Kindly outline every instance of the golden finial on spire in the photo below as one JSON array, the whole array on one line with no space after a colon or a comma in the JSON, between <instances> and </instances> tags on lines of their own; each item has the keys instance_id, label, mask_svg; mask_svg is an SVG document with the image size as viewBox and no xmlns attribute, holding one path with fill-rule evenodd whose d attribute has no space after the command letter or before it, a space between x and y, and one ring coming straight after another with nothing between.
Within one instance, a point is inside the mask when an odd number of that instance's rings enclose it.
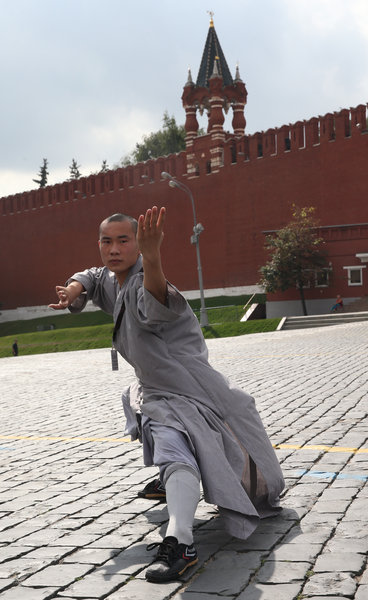
<instances>
[{"instance_id":1,"label":"golden finial on spire","mask_svg":"<svg viewBox=\"0 0 368 600\"><path fill-rule=\"evenodd\" d=\"M214 12L212 11L207 11L207 12L210 16L210 27L214 27L213 16L214 16Z\"/></svg>"}]
</instances>

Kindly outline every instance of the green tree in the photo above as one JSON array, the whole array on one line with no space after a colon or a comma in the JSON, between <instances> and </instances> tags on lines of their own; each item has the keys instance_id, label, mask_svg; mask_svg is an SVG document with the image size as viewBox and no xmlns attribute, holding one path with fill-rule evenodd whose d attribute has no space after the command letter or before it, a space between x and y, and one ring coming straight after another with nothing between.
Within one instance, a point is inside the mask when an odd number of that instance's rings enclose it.
<instances>
[{"instance_id":1,"label":"green tree","mask_svg":"<svg viewBox=\"0 0 368 600\"><path fill-rule=\"evenodd\" d=\"M163 116L163 126L161 130L152 133L143 137L142 143L136 143L135 149L129 154L124 157L120 162L121 166L125 166L139 162L143 162L152 158L156 158L179 152L185 149L185 138L186 134L184 125L177 125L174 115L170 117L166 110ZM199 135L203 134L203 130L199 130Z\"/></svg>"},{"instance_id":2,"label":"green tree","mask_svg":"<svg viewBox=\"0 0 368 600\"><path fill-rule=\"evenodd\" d=\"M107 163L107 160L103 160L101 166L99 173L105 173L109 171L109 167Z\"/></svg>"},{"instance_id":3,"label":"green tree","mask_svg":"<svg viewBox=\"0 0 368 600\"><path fill-rule=\"evenodd\" d=\"M272 254L271 259L260 269L261 277L260 283L267 292L283 291L296 286L299 292L304 315L307 315L304 293L304 288L309 285L315 277L315 273L322 271L327 268L327 261L326 254L322 248L324 241L317 233L318 223L314 216L315 207L308 207L300 208L293 204L292 220L286 227L267 237L265 246Z\"/></svg>"},{"instance_id":4,"label":"green tree","mask_svg":"<svg viewBox=\"0 0 368 600\"><path fill-rule=\"evenodd\" d=\"M77 162L73 157L72 162L72 163L69 167L70 176L69 180L73 180L78 179L81 177L81 174L79 170L80 166L80 165L77 164Z\"/></svg>"},{"instance_id":5,"label":"green tree","mask_svg":"<svg viewBox=\"0 0 368 600\"><path fill-rule=\"evenodd\" d=\"M39 175L39 179L33 179L34 182L39 185L40 188L44 188L47 184L47 180L49 173L47 169L48 163L47 159L45 157L43 160L43 164L40 168Z\"/></svg>"}]
</instances>

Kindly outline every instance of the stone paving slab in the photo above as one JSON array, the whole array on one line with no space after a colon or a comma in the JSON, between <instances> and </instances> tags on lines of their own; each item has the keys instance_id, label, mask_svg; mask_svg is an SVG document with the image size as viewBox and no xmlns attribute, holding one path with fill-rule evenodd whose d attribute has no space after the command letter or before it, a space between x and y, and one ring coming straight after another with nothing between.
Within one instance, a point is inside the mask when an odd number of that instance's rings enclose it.
<instances>
[{"instance_id":1,"label":"stone paving slab","mask_svg":"<svg viewBox=\"0 0 368 600\"><path fill-rule=\"evenodd\" d=\"M286 584L298 582L303 582L306 574L310 568L310 564L306 562L300 562L280 561L276 562L268 559L263 566L259 570L255 576L254 581L263 584L269 584L273 583L278 584Z\"/></svg>"},{"instance_id":2,"label":"stone paving slab","mask_svg":"<svg viewBox=\"0 0 368 600\"><path fill-rule=\"evenodd\" d=\"M145 570L155 553L146 551L147 544L163 539L168 518L166 504L137 498L137 493L158 471L143 465L141 445L124 440L124 420L121 404L121 390L134 379L132 368L120 361L120 371L111 373L109 349L44 355L9 357L0 360L0 600L171 600L299 600L306 597L310 600L367 600L368 590L366 515L368 511L368 406L368 323L357 323L328 328L277 332L208 341L211 362L235 383L253 395L284 472L286 486L282 499L284 510L276 518L264 520L246 542L230 536L224 530L216 508L200 501L194 525L194 539L199 552L199 563L179 581L160 586L145 581Z\"/></svg>"},{"instance_id":3,"label":"stone paving slab","mask_svg":"<svg viewBox=\"0 0 368 600\"><path fill-rule=\"evenodd\" d=\"M365 558L363 555L352 552L343 552L339 553L334 553L324 554L318 557L313 569L315 573L322 572L345 572L357 574L361 572L365 564Z\"/></svg>"},{"instance_id":4,"label":"stone paving slab","mask_svg":"<svg viewBox=\"0 0 368 600\"><path fill-rule=\"evenodd\" d=\"M250 584L237 598L240 600L295 600L300 590L300 583L295 583L293 584L276 584L272 585L256 584Z\"/></svg>"},{"instance_id":5,"label":"stone paving slab","mask_svg":"<svg viewBox=\"0 0 368 600\"><path fill-rule=\"evenodd\" d=\"M160 585L153 584L140 579L130 581L124 586L112 594L108 596L109 600L165 600L174 596L173 595L180 587L180 582L172 582Z\"/></svg>"},{"instance_id":6,"label":"stone paving slab","mask_svg":"<svg viewBox=\"0 0 368 600\"><path fill-rule=\"evenodd\" d=\"M47 588L48 587L38 588L27 588L20 585L12 588L6 591L1 594L1 600L47 600L53 598L57 592L57 588L53 587Z\"/></svg>"},{"instance_id":7,"label":"stone paving slab","mask_svg":"<svg viewBox=\"0 0 368 600\"><path fill-rule=\"evenodd\" d=\"M337 594L350 597L354 597L357 586L355 579L351 574L347 573L323 573L313 574L307 582L303 590L303 594L307 597L315 595L326 595L332 591Z\"/></svg>"},{"instance_id":8,"label":"stone paving slab","mask_svg":"<svg viewBox=\"0 0 368 600\"><path fill-rule=\"evenodd\" d=\"M96 572L86 576L69 586L66 591L59 591L58 596L63 597L84 598L88 597L96 599L110 595L119 588L129 579L129 575L119 574L108 574L97 570Z\"/></svg>"},{"instance_id":9,"label":"stone paving slab","mask_svg":"<svg viewBox=\"0 0 368 600\"><path fill-rule=\"evenodd\" d=\"M61 588L73 583L78 578L85 576L88 572L92 570L92 566L88 565L72 564L74 565L62 564L53 565L41 570L23 581L21 585L32 587L36 587L51 586Z\"/></svg>"},{"instance_id":10,"label":"stone paving slab","mask_svg":"<svg viewBox=\"0 0 368 600\"><path fill-rule=\"evenodd\" d=\"M254 552L240 553L228 551L220 551L208 565L206 569L196 577L194 581L189 584L188 591L200 593L205 592L219 593L223 595L234 595L249 582L252 575L261 565L263 554L260 552ZM226 579L224 576L224 571L226 574Z\"/></svg>"}]
</instances>

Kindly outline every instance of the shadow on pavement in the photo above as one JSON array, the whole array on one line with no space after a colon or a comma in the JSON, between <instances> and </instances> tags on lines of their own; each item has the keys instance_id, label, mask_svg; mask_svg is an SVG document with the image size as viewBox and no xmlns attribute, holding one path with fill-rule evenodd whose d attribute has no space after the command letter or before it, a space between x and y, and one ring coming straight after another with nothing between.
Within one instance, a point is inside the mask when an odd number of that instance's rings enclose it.
<instances>
[{"instance_id":1,"label":"shadow on pavement","mask_svg":"<svg viewBox=\"0 0 368 600\"><path fill-rule=\"evenodd\" d=\"M286 508L278 516L262 520L254 533L246 540L240 540L229 535L223 528L222 521L215 508L208 505L201 507L206 509L207 516L196 518L194 526L194 541L199 557L198 563L179 580L188 584L186 590L174 597L186 600L193 600L195 595L204 593L237 596L241 592L241 600L260 600L265 597L263 590L264 584L272 582L276 560L273 549L283 547L283 540L287 535L287 544L301 533L299 522L300 518L296 511ZM138 542L125 549L97 569L106 580L117 574L144 579L145 569L154 559L156 551L147 552L146 548L148 544L161 540L165 534L168 517L166 504L157 504L137 518L137 524L146 522L160 525L159 529L155 529Z\"/></svg>"}]
</instances>

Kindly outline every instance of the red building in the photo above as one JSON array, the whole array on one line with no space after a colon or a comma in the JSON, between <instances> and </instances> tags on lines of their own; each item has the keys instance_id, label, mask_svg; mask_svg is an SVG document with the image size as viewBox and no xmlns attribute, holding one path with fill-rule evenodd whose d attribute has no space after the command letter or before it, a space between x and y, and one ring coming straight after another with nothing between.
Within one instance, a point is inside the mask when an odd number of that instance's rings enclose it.
<instances>
[{"instance_id":1,"label":"red building","mask_svg":"<svg viewBox=\"0 0 368 600\"><path fill-rule=\"evenodd\" d=\"M182 96L186 117L187 146L185 152L0 199L0 248L3 273L0 294L3 311L20 307L45 305L54 299L54 284L63 283L68 274L100 263L97 242L98 225L103 218L115 212L124 212L137 217L153 204L166 205L168 212L165 240L162 249L166 276L181 289L199 295L195 248L190 243L193 225L193 215L189 196L178 189L171 189L161 173L166 171L189 186L195 200L197 219L205 227L200 239L205 296L247 293L258 290L259 269L268 258L264 250L265 232L282 228L291 219L291 205L315 206L331 265L328 281L317 281L305 290L308 312L312 314L328 312L338 292L343 296L345 303L368 294L368 214L367 203L368 181L368 145L366 104L251 135L245 135L244 109L248 94L238 71L232 78L211 20L197 81L193 82L190 72ZM302 314L297 289L268 297L267 316ZM207 135L198 136L197 111L209 113ZM232 132L223 131L224 111L233 111Z\"/></svg>"}]
</instances>

